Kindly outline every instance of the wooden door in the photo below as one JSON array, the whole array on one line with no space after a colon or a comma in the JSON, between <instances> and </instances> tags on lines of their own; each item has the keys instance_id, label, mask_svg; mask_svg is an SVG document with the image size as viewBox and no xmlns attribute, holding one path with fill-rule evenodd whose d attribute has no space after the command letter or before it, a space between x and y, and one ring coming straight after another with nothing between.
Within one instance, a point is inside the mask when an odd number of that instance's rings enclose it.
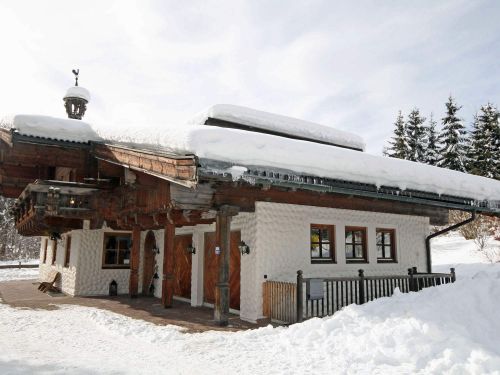
<instances>
[{"instance_id":1,"label":"wooden door","mask_svg":"<svg viewBox=\"0 0 500 375\"><path fill-rule=\"evenodd\" d=\"M192 254L186 251L187 247L192 244L192 234L184 235L175 236L174 243L174 295L190 299L191 297L191 286Z\"/></svg>"},{"instance_id":2,"label":"wooden door","mask_svg":"<svg viewBox=\"0 0 500 375\"><path fill-rule=\"evenodd\" d=\"M142 291L144 295L152 295L152 291L150 288L152 284L155 270L155 254L152 249L156 247L155 237L153 232L149 231L146 236L144 248L144 257L143 272Z\"/></svg>"},{"instance_id":3,"label":"wooden door","mask_svg":"<svg viewBox=\"0 0 500 375\"><path fill-rule=\"evenodd\" d=\"M216 236L214 232L209 233L205 233L204 258L204 301L210 303L215 303L215 287L218 279L217 264L217 255L215 255ZM241 231L231 231L230 245L231 251L230 256L229 279L230 309L231 308L239 310L240 306L240 283L241 261L241 256L238 245L241 239Z\"/></svg>"}]
</instances>

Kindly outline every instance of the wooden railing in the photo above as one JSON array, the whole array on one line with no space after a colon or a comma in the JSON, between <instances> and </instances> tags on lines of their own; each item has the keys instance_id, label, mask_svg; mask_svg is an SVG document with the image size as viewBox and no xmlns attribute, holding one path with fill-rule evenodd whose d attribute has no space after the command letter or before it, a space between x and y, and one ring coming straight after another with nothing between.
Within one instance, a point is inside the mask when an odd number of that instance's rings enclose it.
<instances>
[{"instance_id":1,"label":"wooden railing","mask_svg":"<svg viewBox=\"0 0 500 375\"><path fill-rule=\"evenodd\" d=\"M450 273L419 273L415 267L408 270L408 275L370 276L365 276L363 270L358 270L358 277L312 278L304 278L301 270L297 272L297 283L270 281L264 282L263 297L263 315L278 323L296 323L314 317L322 317L332 315L344 307L351 304L361 304L378 298L392 296L397 287L402 293L415 292L427 288L456 281L455 268L451 268Z\"/></svg>"}]
</instances>

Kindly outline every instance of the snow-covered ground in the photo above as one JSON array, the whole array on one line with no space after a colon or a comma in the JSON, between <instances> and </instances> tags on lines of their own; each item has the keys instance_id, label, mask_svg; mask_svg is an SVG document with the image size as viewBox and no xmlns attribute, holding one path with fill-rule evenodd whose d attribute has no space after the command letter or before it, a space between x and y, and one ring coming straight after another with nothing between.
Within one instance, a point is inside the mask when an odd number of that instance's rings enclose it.
<instances>
[{"instance_id":1,"label":"snow-covered ground","mask_svg":"<svg viewBox=\"0 0 500 375\"><path fill-rule=\"evenodd\" d=\"M14 268L8 269L0 269L0 281L16 280L35 279L38 277L39 272L38 268L20 268L22 269ZM39 259L30 259L26 260L25 259L21 260L21 264L38 264ZM19 262L19 260L15 260L11 261L0 261L0 265L17 265Z\"/></svg>"},{"instance_id":2,"label":"snow-covered ground","mask_svg":"<svg viewBox=\"0 0 500 375\"><path fill-rule=\"evenodd\" d=\"M471 244L450 236L434 242L435 251L434 258L439 267L457 266L458 279L456 283L408 294L398 294L391 298L385 298L360 306L350 306L330 318L312 320L286 328L266 328L234 333L210 332L187 335L175 326L159 326L97 309L72 306L64 306L54 311L19 310L0 304L0 374L56 373L61 374L216 374L289 374L293 373L316 374L358 373L365 374L500 374L500 346L497 341L500 334L500 264L476 263Z\"/></svg>"}]
</instances>

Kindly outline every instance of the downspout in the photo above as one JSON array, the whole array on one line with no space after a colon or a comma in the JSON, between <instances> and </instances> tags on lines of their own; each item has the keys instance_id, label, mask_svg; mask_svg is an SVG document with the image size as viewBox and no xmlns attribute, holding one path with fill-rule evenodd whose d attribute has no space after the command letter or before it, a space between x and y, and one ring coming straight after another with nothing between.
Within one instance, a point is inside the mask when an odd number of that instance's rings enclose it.
<instances>
[{"instance_id":1,"label":"downspout","mask_svg":"<svg viewBox=\"0 0 500 375\"><path fill-rule=\"evenodd\" d=\"M432 272L431 249L430 241L431 239L458 228L471 222L475 220L476 216L476 212L472 211L471 213L471 217L461 222L455 224L451 226L439 231L432 234L426 237L425 241L427 260L427 272L430 273Z\"/></svg>"}]
</instances>

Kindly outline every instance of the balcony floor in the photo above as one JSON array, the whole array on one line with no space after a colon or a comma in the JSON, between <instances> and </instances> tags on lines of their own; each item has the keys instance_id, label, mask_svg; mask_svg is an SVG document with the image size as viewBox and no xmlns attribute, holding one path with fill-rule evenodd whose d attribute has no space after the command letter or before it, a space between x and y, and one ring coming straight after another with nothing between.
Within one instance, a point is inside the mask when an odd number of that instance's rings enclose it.
<instances>
[{"instance_id":1,"label":"balcony floor","mask_svg":"<svg viewBox=\"0 0 500 375\"><path fill-rule=\"evenodd\" d=\"M159 299L151 297L130 298L126 296L108 297L73 297L62 294L45 294L37 290L39 284L34 280L23 280L21 281L12 281L0 282L0 297L4 303L16 308L42 309L51 310L58 309L58 305L74 305L92 307L110 311L136 319L141 319L159 325L177 325L185 328L187 332L202 332L210 330L235 331L256 328L267 325L268 323L253 324L241 320L237 315L231 314L229 318L229 327L218 327L213 320L213 309L206 307L193 307L187 303L175 300L172 308L166 309L162 307Z\"/></svg>"}]
</instances>

